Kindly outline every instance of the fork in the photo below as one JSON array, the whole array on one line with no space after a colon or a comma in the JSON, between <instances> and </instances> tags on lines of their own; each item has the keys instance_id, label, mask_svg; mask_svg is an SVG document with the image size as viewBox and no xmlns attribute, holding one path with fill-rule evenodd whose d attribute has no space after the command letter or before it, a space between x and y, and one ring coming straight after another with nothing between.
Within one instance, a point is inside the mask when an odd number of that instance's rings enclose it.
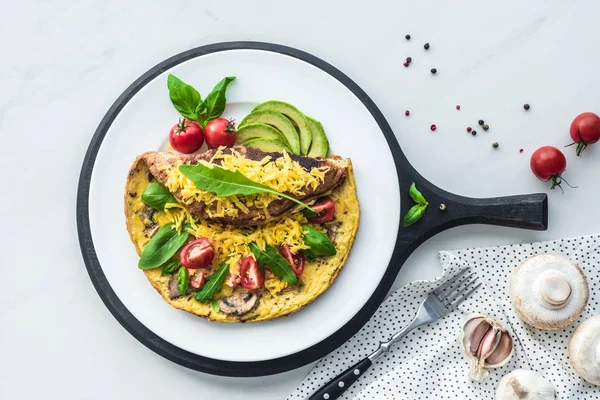
<instances>
[{"instance_id":1,"label":"fork","mask_svg":"<svg viewBox=\"0 0 600 400\"><path fill-rule=\"evenodd\" d=\"M391 346L403 339L406 335L419 326L431 323L449 314L462 302L477 290L481 285L475 272L473 272L461 279L469 267L462 270L448 281L427 295L421 303L414 318L405 328L393 335L389 341L380 343L379 348L369 355L334 378L311 396L308 400L334 400L339 398L361 375L365 373L372 364L384 354L388 352Z\"/></svg>"}]
</instances>

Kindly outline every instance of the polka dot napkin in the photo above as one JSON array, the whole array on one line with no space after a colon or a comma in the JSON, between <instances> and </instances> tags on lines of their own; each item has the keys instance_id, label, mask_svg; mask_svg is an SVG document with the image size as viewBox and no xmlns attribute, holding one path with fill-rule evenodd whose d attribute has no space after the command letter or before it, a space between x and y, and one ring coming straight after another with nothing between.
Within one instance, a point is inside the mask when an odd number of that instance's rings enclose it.
<instances>
[{"instance_id":1,"label":"polka dot napkin","mask_svg":"<svg viewBox=\"0 0 600 400\"><path fill-rule=\"evenodd\" d=\"M287 400L305 399L338 374L378 348L380 342L388 339L412 320L421 301L427 294L453 276L461 269L470 266L485 284L470 299L462 303L457 311L434 323L417 328L380 359L346 391L342 399L372 400L385 399L495 399L495 390L501 377L517 368L532 369L541 373L555 385L557 399L600 399L600 387L587 384L576 376L567 359L567 343L573 331L583 320L599 312L600 291L600 235L536 243L440 252L440 258L443 268L442 276L432 281L418 281L409 284L389 296L366 325L345 344L321 360ZM575 323L565 329L554 331L541 331L525 326L514 313L508 294L508 278L512 270L527 257L544 252L561 253L577 263L585 271L590 289L590 299L585 312ZM490 370L490 375L481 382L472 382L468 376L470 362L464 353L460 341L461 328L468 315L473 313L487 314L495 318L510 330L515 342L515 353L509 362L502 367Z\"/></svg>"}]
</instances>

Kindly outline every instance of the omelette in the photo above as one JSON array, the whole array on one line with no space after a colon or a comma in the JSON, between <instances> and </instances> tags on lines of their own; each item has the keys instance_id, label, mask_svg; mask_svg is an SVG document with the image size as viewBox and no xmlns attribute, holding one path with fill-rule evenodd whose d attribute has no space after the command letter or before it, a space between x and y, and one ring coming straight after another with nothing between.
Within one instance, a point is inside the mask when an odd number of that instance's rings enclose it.
<instances>
[{"instance_id":1,"label":"omelette","mask_svg":"<svg viewBox=\"0 0 600 400\"><path fill-rule=\"evenodd\" d=\"M319 296L334 282L349 256L359 225L360 211L351 161L337 156L329 158L315 158L263 151L242 146L235 148L221 148L194 155L187 155L165 152L147 152L137 157L128 173L125 191L125 213L127 230L140 258L140 267L151 284L166 301L174 307L213 321L226 322L254 322L270 320L296 312ZM198 188L199 184L195 175L186 172L186 166L233 172L259 184L285 194L286 198L273 193L219 196L213 191ZM208 265L192 269L184 267L187 248L197 242L203 243L193 255L209 261ZM252 276L244 268L247 263L259 265ZM320 204L329 204L327 210L320 213ZM306 205L314 207L314 212L306 211ZM331 214L322 218L328 209Z\"/></svg>"}]
</instances>

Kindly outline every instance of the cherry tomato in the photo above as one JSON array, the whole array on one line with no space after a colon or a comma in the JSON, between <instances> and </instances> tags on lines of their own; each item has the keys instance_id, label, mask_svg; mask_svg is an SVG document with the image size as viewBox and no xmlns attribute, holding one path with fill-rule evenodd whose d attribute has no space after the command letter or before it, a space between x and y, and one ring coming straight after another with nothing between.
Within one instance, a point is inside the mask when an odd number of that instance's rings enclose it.
<instances>
[{"instance_id":1,"label":"cherry tomato","mask_svg":"<svg viewBox=\"0 0 600 400\"><path fill-rule=\"evenodd\" d=\"M296 254L291 251L291 247L287 244L286 244L281 247L280 252L283 257L289 262L295 275L299 277L303 274L304 270L305 258L303 254L299 253Z\"/></svg>"},{"instance_id":2,"label":"cherry tomato","mask_svg":"<svg viewBox=\"0 0 600 400\"><path fill-rule=\"evenodd\" d=\"M251 256L247 256L247 257L243 259L240 269L240 282L243 287L249 290L253 290L261 287L264 285L265 277L265 273L261 270L257 261Z\"/></svg>"},{"instance_id":3,"label":"cherry tomato","mask_svg":"<svg viewBox=\"0 0 600 400\"><path fill-rule=\"evenodd\" d=\"M190 275L189 276L189 285L194 288L198 289L203 286L206 282L207 275L205 271L204 270L200 270L195 272Z\"/></svg>"},{"instance_id":4,"label":"cherry tomato","mask_svg":"<svg viewBox=\"0 0 600 400\"><path fill-rule=\"evenodd\" d=\"M183 248L180 253L180 262L186 267L190 269L206 268L210 267L214 257L214 250L212 245L207 238L202 237L195 240L188 242Z\"/></svg>"},{"instance_id":5,"label":"cherry tomato","mask_svg":"<svg viewBox=\"0 0 600 400\"><path fill-rule=\"evenodd\" d=\"M578 144L576 153L579 157L583 151L590 144L597 143L600 139L600 117L594 113L590 112L584 112L576 117L571 124L570 129L570 135L573 141Z\"/></svg>"},{"instance_id":6,"label":"cherry tomato","mask_svg":"<svg viewBox=\"0 0 600 400\"><path fill-rule=\"evenodd\" d=\"M531 169L535 176L544 181L552 181L551 189L557 186L560 186L563 180L561 174L565 171L567 163L565 156L560 150L552 146L543 146L534 152L531 157L530 163Z\"/></svg>"},{"instance_id":7,"label":"cherry tomato","mask_svg":"<svg viewBox=\"0 0 600 400\"><path fill-rule=\"evenodd\" d=\"M204 134L202 128L195 122L185 119L181 119L179 123L172 127L169 134L169 141L172 147L178 152L188 154L195 152L201 147L204 142Z\"/></svg>"},{"instance_id":8,"label":"cherry tomato","mask_svg":"<svg viewBox=\"0 0 600 400\"><path fill-rule=\"evenodd\" d=\"M329 221L333 219L335 214L335 209L336 209L334 201L329 198L323 198L316 202L312 207L317 214L315 217L308 218L309 222L317 224L321 224Z\"/></svg>"},{"instance_id":9,"label":"cherry tomato","mask_svg":"<svg viewBox=\"0 0 600 400\"><path fill-rule=\"evenodd\" d=\"M220 146L232 147L235 143L237 134L233 120L228 120L224 118L217 118L209 122L205 129L205 139L209 148L216 148Z\"/></svg>"}]
</instances>

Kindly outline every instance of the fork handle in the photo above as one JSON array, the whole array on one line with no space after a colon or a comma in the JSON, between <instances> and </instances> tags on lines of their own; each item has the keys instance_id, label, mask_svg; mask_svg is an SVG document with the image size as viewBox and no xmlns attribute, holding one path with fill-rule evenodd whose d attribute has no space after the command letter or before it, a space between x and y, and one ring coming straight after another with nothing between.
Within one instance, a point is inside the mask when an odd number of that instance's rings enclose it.
<instances>
[{"instance_id":1,"label":"fork handle","mask_svg":"<svg viewBox=\"0 0 600 400\"><path fill-rule=\"evenodd\" d=\"M311 396L308 400L331 400L338 399L355 381L371 367L372 363L368 356L366 357L337 376Z\"/></svg>"}]
</instances>

